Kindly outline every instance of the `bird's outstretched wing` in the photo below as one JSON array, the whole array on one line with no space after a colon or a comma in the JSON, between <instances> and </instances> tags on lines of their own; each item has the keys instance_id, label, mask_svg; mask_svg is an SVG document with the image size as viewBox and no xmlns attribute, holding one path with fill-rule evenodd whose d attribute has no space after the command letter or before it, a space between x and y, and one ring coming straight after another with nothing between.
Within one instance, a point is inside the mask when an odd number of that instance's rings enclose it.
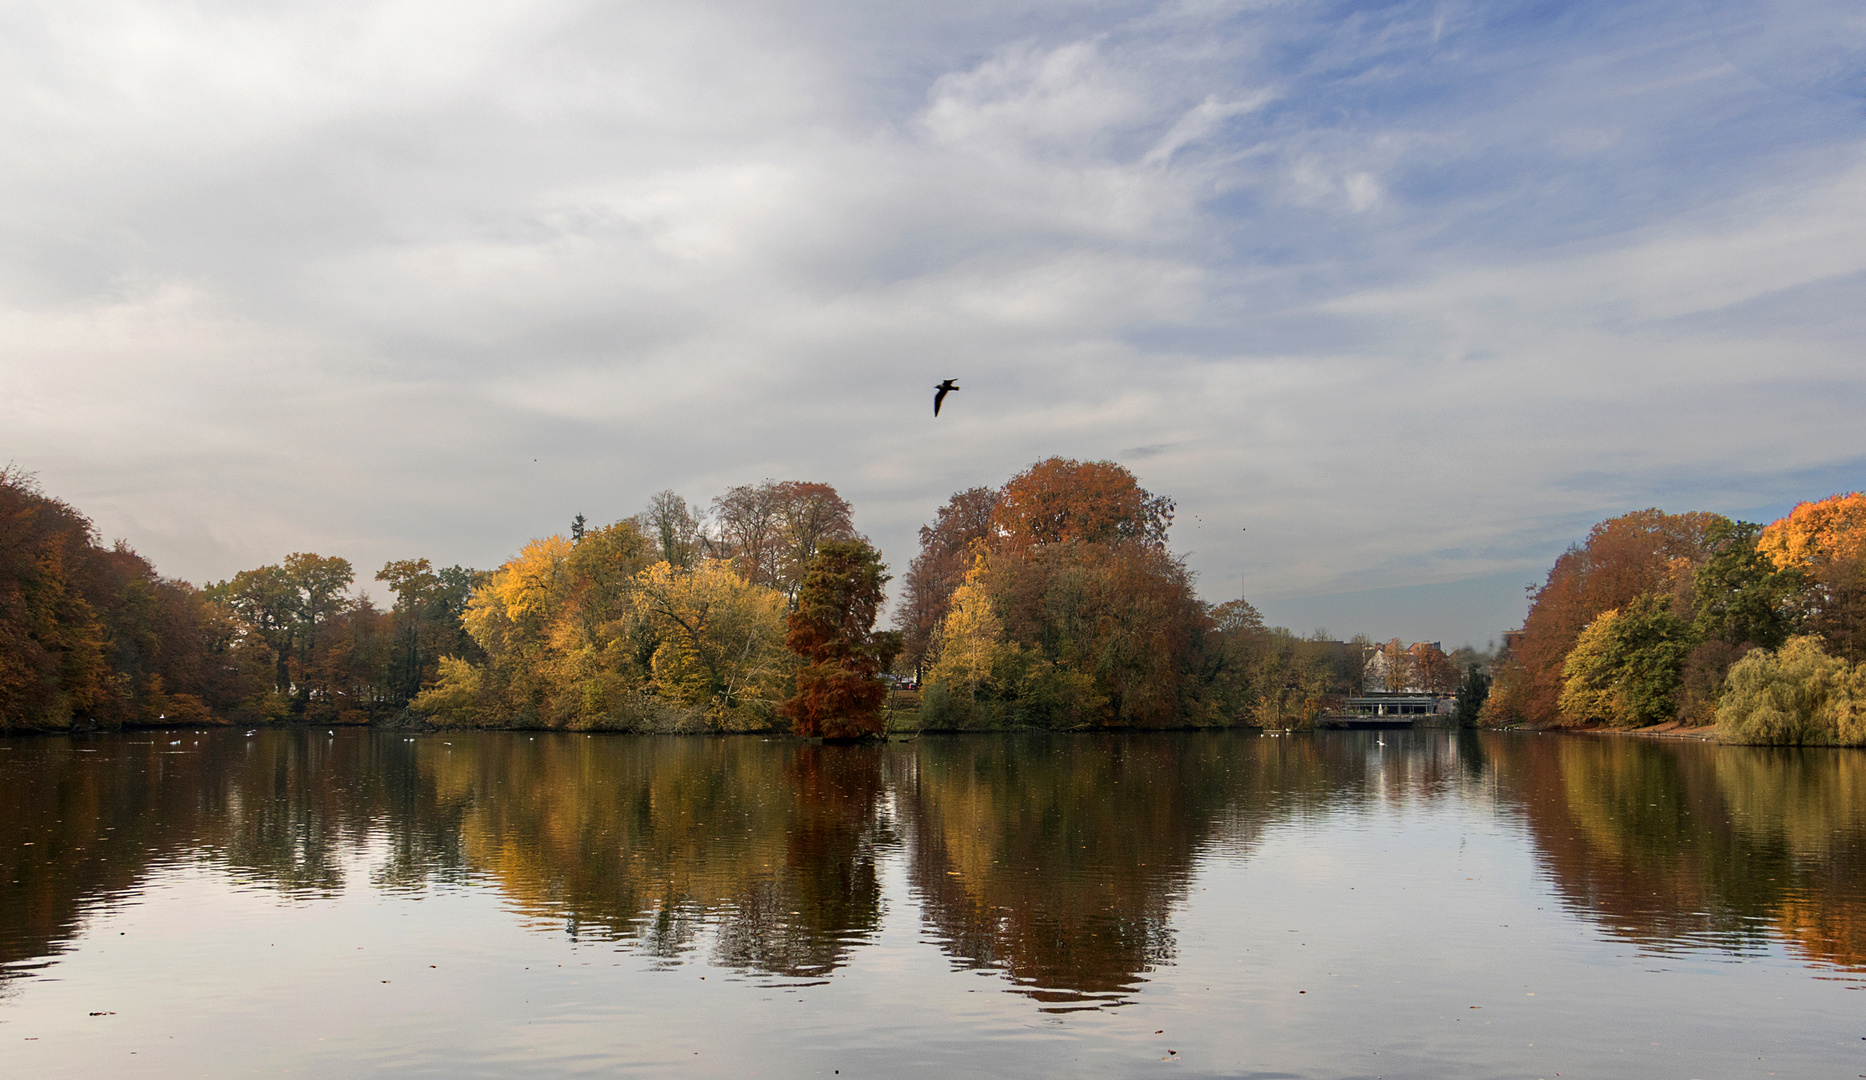
<instances>
[{"instance_id":1,"label":"bird's outstretched wing","mask_svg":"<svg viewBox=\"0 0 1866 1080\"><path fill-rule=\"evenodd\" d=\"M947 378L935 387L936 392L934 404L934 414L937 418L944 399L950 391L961 389L952 378Z\"/></svg>"}]
</instances>

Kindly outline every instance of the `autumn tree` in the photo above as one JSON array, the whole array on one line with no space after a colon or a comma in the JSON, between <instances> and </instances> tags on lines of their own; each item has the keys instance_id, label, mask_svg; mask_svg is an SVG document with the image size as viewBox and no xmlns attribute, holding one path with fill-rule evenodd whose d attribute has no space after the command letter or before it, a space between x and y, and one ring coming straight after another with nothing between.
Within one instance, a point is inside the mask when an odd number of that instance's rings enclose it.
<instances>
[{"instance_id":1,"label":"autumn tree","mask_svg":"<svg viewBox=\"0 0 1866 1080\"><path fill-rule=\"evenodd\" d=\"M766 481L762 484L733 487L713 501L712 514L722 550L742 576L754 584L778 589L794 602L806 569L819 544L856 539L849 504L828 484L797 481Z\"/></svg>"},{"instance_id":2,"label":"autumn tree","mask_svg":"<svg viewBox=\"0 0 1866 1080\"><path fill-rule=\"evenodd\" d=\"M582 540L574 544L558 535L533 540L474 589L462 622L486 657L483 667L460 660L441 665L436 686L418 697L413 706L454 723L486 722L566 728L628 727L640 711L645 664L631 632L634 615L634 579L649 563L649 546L632 521L586 530Z\"/></svg>"},{"instance_id":3,"label":"autumn tree","mask_svg":"<svg viewBox=\"0 0 1866 1080\"><path fill-rule=\"evenodd\" d=\"M889 577L877 551L862 540L833 540L821 544L810 562L789 621L786 646L804 662L796 673L796 692L781 706L797 734L805 737L852 738L881 734L883 727L881 708L888 690L881 678L901 646L898 632L873 630Z\"/></svg>"},{"instance_id":4,"label":"autumn tree","mask_svg":"<svg viewBox=\"0 0 1866 1080\"><path fill-rule=\"evenodd\" d=\"M1413 644L1408 650L1411 664L1411 684L1424 693L1442 695L1454 693L1460 683L1460 673L1456 665L1436 643L1421 642Z\"/></svg>"},{"instance_id":5,"label":"autumn tree","mask_svg":"<svg viewBox=\"0 0 1866 1080\"><path fill-rule=\"evenodd\" d=\"M664 561L642 571L635 579L636 649L646 656L655 692L665 699L705 713L714 726L728 731L762 726L772 719L794 662L784 647L784 597L775 590L745 581L720 560L704 560L690 570Z\"/></svg>"},{"instance_id":6,"label":"autumn tree","mask_svg":"<svg viewBox=\"0 0 1866 1080\"><path fill-rule=\"evenodd\" d=\"M654 557L667 549L640 530L639 519L587 530L577 544L556 536L534 540L475 588L463 622L486 658L481 664L450 656L439 661L437 681L414 701L413 708L445 724L654 731L767 730L787 687L792 661L783 644L785 598L774 589L748 582L721 559L699 558L690 567Z\"/></svg>"},{"instance_id":7,"label":"autumn tree","mask_svg":"<svg viewBox=\"0 0 1866 1080\"><path fill-rule=\"evenodd\" d=\"M779 580L782 517L778 485L771 480L759 485L741 485L731 488L713 500L710 517L716 530L719 551L748 582L774 588Z\"/></svg>"},{"instance_id":8,"label":"autumn tree","mask_svg":"<svg viewBox=\"0 0 1866 1080\"><path fill-rule=\"evenodd\" d=\"M1531 605L1522 633L1513 636L1508 656L1497 663L1484 715L1486 724L1526 721L1537 725L1555 725L1563 720L1557 703L1565 684L1563 665L1581 630L1601 614L1649 593L1672 594L1675 584L1690 581L1695 569L1712 551L1715 530L1729 526L1728 518L1702 511L1675 515L1648 508L1596 524L1585 541L1559 556L1544 585L1531 592Z\"/></svg>"},{"instance_id":9,"label":"autumn tree","mask_svg":"<svg viewBox=\"0 0 1866 1080\"><path fill-rule=\"evenodd\" d=\"M95 544L90 522L66 502L43 495L32 478L8 467L0 472L0 723L9 728L66 728L108 699L111 681L102 622L84 586L85 565Z\"/></svg>"},{"instance_id":10,"label":"autumn tree","mask_svg":"<svg viewBox=\"0 0 1866 1080\"><path fill-rule=\"evenodd\" d=\"M376 580L386 583L396 598L391 614L392 658L384 683L396 704L406 704L437 678L439 661L443 655L473 659L483 656L461 621L479 573L460 566L435 569L427 558L390 561L376 575Z\"/></svg>"},{"instance_id":11,"label":"autumn tree","mask_svg":"<svg viewBox=\"0 0 1866 1080\"><path fill-rule=\"evenodd\" d=\"M1648 593L1635 598L1622 607L1602 612L1582 630L1563 665L1564 685L1557 704L1563 721L1573 724L1602 723L1622 727L1648 726L1674 719L1684 662L1698 643L1689 623L1673 612L1667 595Z\"/></svg>"},{"instance_id":12,"label":"autumn tree","mask_svg":"<svg viewBox=\"0 0 1866 1080\"><path fill-rule=\"evenodd\" d=\"M1728 689L1717 711L1718 734L1726 741L1753 744L1866 746L1866 664L1855 664L1822 651L1819 639L1810 635L1792 638L1777 651L1757 650L1748 654L1731 669Z\"/></svg>"},{"instance_id":13,"label":"autumn tree","mask_svg":"<svg viewBox=\"0 0 1866 1080\"><path fill-rule=\"evenodd\" d=\"M346 643L326 639L323 631L333 618L348 611L353 602L346 594L355 577L348 560L309 553L291 553L280 563L242 571L230 580L209 586L210 597L227 602L270 647L275 657L275 691L292 699L294 713L303 714L315 700L321 702L329 695L328 678L334 671L328 648ZM347 633L346 640L353 647L355 633Z\"/></svg>"},{"instance_id":14,"label":"autumn tree","mask_svg":"<svg viewBox=\"0 0 1866 1080\"><path fill-rule=\"evenodd\" d=\"M1218 722L1226 710L1212 690L1216 679L1235 679L1238 666L1212 652L1211 622L1182 562L1164 547L1174 503L1141 489L1132 474L1115 463L1049 458L1013 477L995 495L978 489L958 494L926 531L902 626L926 638L927 689L922 718L934 726L1154 727ZM935 617L937 631L923 629Z\"/></svg>"},{"instance_id":15,"label":"autumn tree","mask_svg":"<svg viewBox=\"0 0 1866 1080\"><path fill-rule=\"evenodd\" d=\"M1866 661L1866 494L1858 492L1797 505L1788 516L1766 527L1758 537L1757 548L1779 570L1797 572L1805 581L1802 601L1806 615L1803 628L1819 635L1830 653L1853 662Z\"/></svg>"},{"instance_id":16,"label":"autumn tree","mask_svg":"<svg viewBox=\"0 0 1866 1080\"><path fill-rule=\"evenodd\" d=\"M1219 605L1210 611L1210 625L1201 647L1193 655L1203 664L1202 675L1213 722L1242 723L1263 727L1286 728L1310 725L1329 704L1360 684L1359 653L1350 661L1338 642L1300 638L1284 628L1267 627L1257 609L1242 597Z\"/></svg>"},{"instance_id":17,"label":"autumn tree","mask_svg":"<svg viewBox=\"0 0 1866 1080\"><path fill-rule=\"evenodd\" d=\"M1206 670L1199 653L1210 622L1182 563L1160 548L1141 544L1070 543L1033 546L1020 550L988 550L976 560L936 641L936 656L928 682L951 683L955 676L951 654L963 641L970 684L987 688L982 707L992 724L1028 724L1056 728L1161 727L1209 721L1204 689ZM990 654L991 680L980 684L986 651L980 635L994 631L1000 636Z\"/></svg>"},{"instance_id":18,"label":"autumn tree","mask_svg":"<svg viewBox=\"0 0 1866 1080\"><path fill-rule=\"evenodd\" d=\"M99 543L90 521L69 504L44 494L30 475L0 467L0 730L59 730L73 727L222 722L263 716L269 655L263 644L243 633L229 610L186 583L161 578L150 564L121 541L107 549Z\"/></svg>"},{"instance_id":19,"label":"autumn tree","mask_svg":"<svg viewBox=\"0 0 1866 1080\"><path fill-rule=\"evenodd\" d=\"M1066 543L1074 541L1109 544L1130 542L1163 547L1174 513L1174 501L1143 490L1129 471L1113 462L1085 462L1053 457L1037 463L1005 484L993 509L992 522L995 531L1012 547Z\"/></svg>"},{"instance_id":20,"label":"autumn tree","mask_svg":"<svg viewBox=\"0 0 1866 1080\"><path fill-rule=\"evenodd\" d=\"M935 521L919 530L920 549L903 580L903 596L895 615L895 625L903 634L905 659L919 673L941 623L952 609L953 597L970 566L975 547L990 537L992 516L999 497L994 489L978 487L955 493L938 512Z\"/></svg>"}]
</instances>

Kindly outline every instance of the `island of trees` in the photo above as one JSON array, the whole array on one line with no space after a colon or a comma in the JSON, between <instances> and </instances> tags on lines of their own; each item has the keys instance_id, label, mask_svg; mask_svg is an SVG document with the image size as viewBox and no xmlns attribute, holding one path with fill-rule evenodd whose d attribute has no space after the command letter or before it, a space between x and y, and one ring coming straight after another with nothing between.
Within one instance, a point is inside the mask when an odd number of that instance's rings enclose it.
<instances>
[{"instance_id":1,"label":"island of trees","mask_svg":"<svg viewBox=\"0 0 1866 1080\"><path fill-rule=\"evenodd\" d=\"M536 539L490 572L408 558L387 563L373 576L391 599L385 609L359 591L355 568L343 558L302 552L201 587L164 577L121 540L106 547L84 515L16 470L0 470L0 730L288 722L671 732L785 731L834 739L875 735L894 717L922 730L1025 728L1072 730L1305 725L1358 686L1373 653L1387 683L1459 692L1462 718L1494 725L1641 727L1663 722L1718 724L1725 737L1747 741L1866 743L1866 495L1805 504L1767 528L1710 514L1645 511L1605 521L1557 562L1496 667L1494 693L1480 664L1455 664L1438 651L1343 643L1269 627L1245 599L1208 604L1166 541L1175 508L1117 464L1048 458L1001 484L956 492L922 530L889 630L876 628L889 575L878 551L854 528L852 507L828 484L792 481L739 485L700 506L664 490L636 517ZM892 694L888 672L915 676L919 695Z\"/></svg>"}]
</instances>

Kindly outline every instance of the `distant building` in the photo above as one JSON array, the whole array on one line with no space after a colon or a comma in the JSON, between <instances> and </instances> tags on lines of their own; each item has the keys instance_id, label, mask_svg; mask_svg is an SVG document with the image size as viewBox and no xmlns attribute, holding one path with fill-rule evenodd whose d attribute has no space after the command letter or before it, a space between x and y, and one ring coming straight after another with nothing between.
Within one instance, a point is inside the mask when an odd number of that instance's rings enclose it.
<instances>
[{"instance_id":1,"label":"distant building","mask_svg":"<svg viewBox=\"0 0 1866 1080\"><path fill-rule=\"evenodd\" d=\"M1349 716L1362 717L1416 717L1448 714L1455 710L1455 697L1447 695L1411 694L1380 694L1346 698L1342 711Z\"/></svg>"},{"instance_id":2,"label":"distant building","mask_svg":"<svg viewBox=\"0 0 1866 1080\"><path fill-rule=\"evenodd\" d=\"M1362 693L1367 695L1380 694L1435 694L1435 690L1427 686L1428 674L1434 670L1443 671L1450 663L1439 642L1417 642L1405 646L1396 639L1384 645L1367 645L1362 664ZM1396 678L1393 669L1397 666L1404 669Z\"/></svg>"}]
</instances>

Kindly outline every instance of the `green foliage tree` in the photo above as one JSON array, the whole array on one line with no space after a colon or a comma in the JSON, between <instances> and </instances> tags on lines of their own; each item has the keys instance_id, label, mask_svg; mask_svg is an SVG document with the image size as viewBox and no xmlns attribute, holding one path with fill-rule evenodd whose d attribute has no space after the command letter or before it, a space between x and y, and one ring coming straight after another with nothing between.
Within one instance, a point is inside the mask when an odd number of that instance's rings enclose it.
<instances>
[{"instance_id":1,"label":"green foliage tree","mask_svg":"<svg viewBox=\"0 0 1866 1080\"><path fill-rule=\"evenodd\" d=\"M1763 527L1750 522L1728 521L1715 523L1706 537L1712 551L1695 573L1693 584L1693 628L1700 637L1722 641L1734 646L1756 645L1766 649L1779 648L1795 629L1800 616L1797 601L1804 586L1803 574L1794 567L1778 567L1756 544Z\"/></svg>"},{"instance_id":2,"label":"green foliage tree","mask_svg":"<svg viewBox=\"0 0 1866 1080\"><path fill-rule=\"evenodd\" d=\"M899 632L873 630L889 577L877 551L860 539L822 543L811 559L790 618L786 646L803 661L796 673L796 691L781 707L796 733L805 737L850 738L878 735L884 730L881 709L888 690L881 678L902 646Z\"/></svg>"},{"instance_id":3,"label":"green foliage tree","mask_svg":"<svg viewBox=\"0 0 1866 1080\"><path fill-rule=\"evenodd\" d=\"M1602 613L1581 632L1564 665L1564 687L1558 703L1563 718L1572 723L1605 723L1621 727L1648 726L1675 718L1685 659L1699 643L1687 622L1672 612L1670 597L1646 593L1621 608Z\"/></svg>"},{"instance_id":4,"label":"green foliage tree","mask_svg":"<svg viewBox=\"0 0 1866 1080\"><path fill-rule=\"evenodd\" d=\"M1491 680L1478 663L1472 663L1467 666L1465 674L1456 692L1456 704L1453 715L1457 725L1464 728L1475 727L1479 721L1483 704L1490 691Z\"/></svg>"},{"instance_id":5,"label":"green foliage tree","mask_svg":"<svg viewBox=\"0 0 1866 1080\"><path fill-rule=\"evenodd\" d=\"M209 596L228 604L271 649L274 659L274 691L289 702L291 715L323 722L360 722L386 691L378 653L386 660L388 628L382 614L363 601L345 595L355 578L351 564L343 558L292 552L281 563L250 569L209 587Z\"/></svg>"}]
</instances>

